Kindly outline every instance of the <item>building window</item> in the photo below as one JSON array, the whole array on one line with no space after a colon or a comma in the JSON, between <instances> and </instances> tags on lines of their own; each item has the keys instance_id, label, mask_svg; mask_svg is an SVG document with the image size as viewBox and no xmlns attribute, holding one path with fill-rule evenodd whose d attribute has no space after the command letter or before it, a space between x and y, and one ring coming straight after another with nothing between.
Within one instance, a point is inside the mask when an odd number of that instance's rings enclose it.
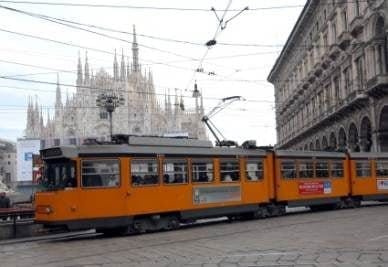
<instances>
[{"instance_id":1,"label":"building window","mask_svg":"<svg viewBox=\"0 0 388 267\"><path fill-rule=\"evenodd\" d=\"M318 97L319 101L319 105L318 110L319 108L319 113L322 113L324 109L324 100L323 91L321 91L320 93L319 91Z\"/></svg>"},{"instance_id":2,"label":"building window","mask_svg":"<svg viewBox=\"0 0 388 267\"><path fill-rule=\"evenodd\" d=\"M334 98L336 102L338 102L340 98L340 81L338 77L334 77L333 81L334 85Z\"/></svg>"},{"instance_id":3,"label":"building window","mask_svg":"<svg viewBox=\"0 0 388 267\"><path fill-rule=\"evenodd\" d=\"M163 169L164 173L163 178L164 183L169 184L181 184L186 183L188 182L187 165L187 161L185 160L173 159L166 159L163 164Z\"/></svg>"},{"instance_id":4,"label":"building window","mask_svg":"<svg viewBox=\"0 0 388 267\"><path fill-rule=\"evenodd\" d=\"M159 184L158 165L157 159L135 159L131 160L131 169L132 185L136 186L143 185L152 185Z\"/></svg>"},{"instance_id":5,"label":"building window","mask_svg":"<svg viewBox=\"0 0 388 267\"><path fill-rule=\"evenodd\" d=\"M70 145L76 145L76 138L70 138L69 141Z\"/></svg>"},{"instance_id":6,"label":"building window","mask_svg":"<svg viewBox=\"0 0 388 267\"><path fill-rule=\"evenodd\" d=\"M342 13L343 28L346 32L348 30L348 26L347 13L345 9Z\"/></svg>"},{"instance_id":7,"label":"building window","mask_svg":"<svg viewBox=\"0 0 388 267\"><path fill-rule=\"evenodd\" d=\"M195 182L211 182L214 180L213 169L213 163L212 159L193 159L192 162L192 181Z\"/></svg>"},{"instance_id":8,"label":"building window","mask_svg":"<svg viewBox=\"0 0 388 267\"><path fill-rule=\"evenodd\" d=\"M82 187L119 187L120 183L119 160L117 159L102 159L100 160L86 160L82 161Z\"/></svg>"},{"instance_id":9,"label":"building window","mask_svg":"<svg viewBox=\"0 0 388 267\"><path fill-rule=\"evenodd\" d=\"M356 15L357 16L359 16L361 12L360 11L360 5L359 0L355 0Z\"/></svg>"},{"instance_id":10,"label":"building window","mask_svg":"<svg viewBox=\"0 0 388 267\"><path fill-rule=\"evenodd\" d=\"M236 159L222 159L220 163L220 173L221 181L224 182L228 182L239 181L240 177L239 172L239 161Z\"/></svg>"},{"instance_id":11,"label":"building window","mask_svg":"<svg viewBox=\"0 0 388 267\"><path fill-rule=\"evenodd\" d=\"M337 32L336 23L336 19L334 19L332 23L332 29L333 43L336 43L337 41Z\"/></svg>"},{"instance_id":12,"label":"building window","mask_svg":"<svg viewBox=\"0 0 388 267\"><path fill-rule=\"evenodd\" d=\"M345 97L349 95L351 86L350 67L348 67L344 69L343 73L344 79L344 83Z\"/></svg>"},{"instance_id":13,"label":"building window","mask_svg":"<svg viewBox=\"0 0 388 267\"><path fill-rule=\"evenodd\" d=\"M356 60L357 77L358 89L362 89L364 84L365 73L364 62L363 57L362 56L357 59Z\"/></svg>"}]
</instances>

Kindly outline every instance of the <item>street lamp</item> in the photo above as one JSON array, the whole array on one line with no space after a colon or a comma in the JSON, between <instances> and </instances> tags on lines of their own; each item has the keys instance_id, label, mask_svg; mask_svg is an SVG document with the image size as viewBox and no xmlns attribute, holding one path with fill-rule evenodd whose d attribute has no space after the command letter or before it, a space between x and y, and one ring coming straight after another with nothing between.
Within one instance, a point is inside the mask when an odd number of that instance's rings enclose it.
<instances>
[{"instance_id":1,"label":"street lamp","mask_svg":"<svg viewBox=\"0 0 388 267\"><path fill-rule=\"evenodd\" d=\"M110 139L112 142L112 131L113 133L112 124L112 114L115 110L116 108L125 104L125 100L123 96L117 96L117 95L113 93L109 93L105 94L104 93L97 96L96 103L97 106L103 109L105 109L109 116L110 126Z\"/></svg>"}]
</instances>

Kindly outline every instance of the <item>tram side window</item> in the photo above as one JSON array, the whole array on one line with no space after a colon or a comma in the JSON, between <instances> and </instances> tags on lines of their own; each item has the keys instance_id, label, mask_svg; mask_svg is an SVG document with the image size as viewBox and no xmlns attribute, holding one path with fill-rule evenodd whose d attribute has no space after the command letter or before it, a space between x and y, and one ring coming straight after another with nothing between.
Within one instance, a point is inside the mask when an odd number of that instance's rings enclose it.
<instances>
[{"instance_id":1,"label":"tram side window","mask_svg":"<svg viewBox=\"0 0 388 267\"><path fill-rule=\"evenodd\" d=\"M214 171L212 159L193 159L192 162L192 181L195 182L212 182L214 179L213 171Z\"/></svg>"},{"instance_id":2,"label":"tram side window","mask_svg":"<svg viewBox=\"0 0 388 267\"><path fill-rule=\"evenodd\" d=\"M360 161L356 161L356 171L357 177L370 177L371 175L371 166L370 161L366 160L358 160Z\"/></svg>"},{"instance_id":3,"label":"tram side window","mask_svg":"<svg viewBox=\"0 0 388 267\"><path fill-rule=\"evenodd\" d=\"M45 162L44 167L43 177L40 178L37 182L41 184L43 188L48 190L52 189L56 189L68 187L77 187L75 167L75 161L55 161L53 162Z\"/></svg>"},{"instance_id":4,"label":"tram side window","mask_svg":"<svg viewBox=\"0 0 388 267\"><path fill-rule=\"evenodd\" d=\"M163 182L167 184L180 184L187 183L188 181L188 176L187 169L188 169L186 160L172 159L166 159L163 164L163 169L164 173L163 178Z\"/></svg>"},{"instance_id":5,"label":"tram side window","mask_svg":"<svg viewBox=\"0 0 388 267\"><path fill-rule=\"evenodd\" d=\"M376 176L378 177L382 177L387 178L388 176L388 161L377 160L379 161L376 162Z\"/></svg>"},{"instance_id":6,"label":"tram side window","mask_svg":"<svg viewBox=\"0 0 388 267\"><path fill-rule=\"evenodd\" d=\"M305 160L301 160L299 163L299 178L313 178L314 176L313 161Z\"/></svg>"},{"instance_id":7,"label":"tram side window","mask_svg":"<svg viewBox=\"0 0 388 267\"><path fill-rule=\"evenodd\" d=\"M343 163L342 161L332 161L331 164L331 176L332 178L336 178L343 177L344 176L344 172Z\"/></svg>"},{"instance_id":8,"label":"tram side window","mask_svg":"<svg viewBox=\"0 0 388 267\"><path fill-rule=\"evenodd\" d=\"M315 168L316 166L316 177L319 178L328 178L329 176L329 166L328 161L322 160L317 160L316 163Z\"/></svg>"},{"instance_id":9,"label":"tram side window","mask_svg":"<svg viewBox=\"0 0 388 267\"><path fill-rule=\"evenodd\" d=\"M246 174L247 180L251 181L255 181L263 179L263 162L261 159L257 159L255 160L251 159L246 162Z\"/></svg>"},{"instance_id":10,"label":"tram side window","mask_svg":"<svg viewBox=\"0 0 388 267\"><path fill-rule=\"evenodd\" d=\"M281 163L281 173L283 178L287 179L291 179L296 178L296 165L294 160L282 160Z\"/></svg>"},{"instance_id":11,"label":"tram side window","mask_svg":"<svg viewBox=\"0 0 388 267\"><path fill-rule=\"evenodd\" d=\"M159 184L158 165L157 159L135 159L131 160L131 169L132 185L136 186L147 185L152 185Z\"/></svg>"},{"instance_id":12,"label":"tram side window","mask_svg":"<svg viewBox=\"0 0 388 267\"><path fill-rule=\"evenodd\" d=\"M118 187L120 184L119 159L99 159L101 160L95 159L97 160L86 160L82 161L82 187Z\"/></svg>"},{"instance_id":13,"label":"tram side window","mask_svg":"<svg viewBox=\"0 0 388 267\"><path fill-rule=\"evenodd\" d=\"M239 161L236 159L222 159L220 163L220 174L221 182L233 182L238 181L240 180L239 167Z\"/></svg>"}]
</instances>

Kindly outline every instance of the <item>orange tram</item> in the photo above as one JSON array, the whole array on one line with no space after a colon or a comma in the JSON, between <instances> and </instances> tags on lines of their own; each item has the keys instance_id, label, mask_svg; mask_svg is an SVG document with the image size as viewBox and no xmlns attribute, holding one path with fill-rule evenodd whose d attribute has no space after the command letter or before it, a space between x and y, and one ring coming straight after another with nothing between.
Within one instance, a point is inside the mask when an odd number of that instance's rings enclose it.
<instances>
[{"instance_id":1,"label":"orange tram","mask_svg":"<svg viewBox=\"0 0 388 267\"><path fill-rule=\"evenodd\" d=\"M95 229L100 232L109 233L117 233L142 232L178 228L181 223L190 223L198 219L225 216L232 218L261 218L281 215L286 212L286 207L306 206L313 210L324 209L358 207L363 200L388 201L388 153L353 153L298 151L267 151L254 147L246 148L213 147L211 142L187 139L127 136L112 143L103 143L92 142L78 146L62 146L41 150L41 156L44 162L44 174L41 184L42 190L35 195L35 221L47 227L64 227L70 230Z\"/></svg>"}]
</instances>

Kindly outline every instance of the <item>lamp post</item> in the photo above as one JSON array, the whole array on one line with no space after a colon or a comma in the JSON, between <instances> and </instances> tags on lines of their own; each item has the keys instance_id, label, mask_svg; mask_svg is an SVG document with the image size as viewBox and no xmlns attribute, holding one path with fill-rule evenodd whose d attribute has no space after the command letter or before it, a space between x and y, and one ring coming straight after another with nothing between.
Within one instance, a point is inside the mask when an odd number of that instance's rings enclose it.
<instances>
[{"instance_id":1,"label":"lamp post","mask_svg":"<svg viewBox=\"0 0 388 267\"><path fill-rule=\"evenodd\" d=\"M110 139L112 142L112 134L113 130L112 121L112 114L115 110L116 108L125 104L125 101L123 96L117 96L117 95L113 93L109 93L105 94L104 93L99 95L98 96L96 100L96 105L101 108L106 110L109 116L110 126Z\"/></svg>"}]
</instances>

